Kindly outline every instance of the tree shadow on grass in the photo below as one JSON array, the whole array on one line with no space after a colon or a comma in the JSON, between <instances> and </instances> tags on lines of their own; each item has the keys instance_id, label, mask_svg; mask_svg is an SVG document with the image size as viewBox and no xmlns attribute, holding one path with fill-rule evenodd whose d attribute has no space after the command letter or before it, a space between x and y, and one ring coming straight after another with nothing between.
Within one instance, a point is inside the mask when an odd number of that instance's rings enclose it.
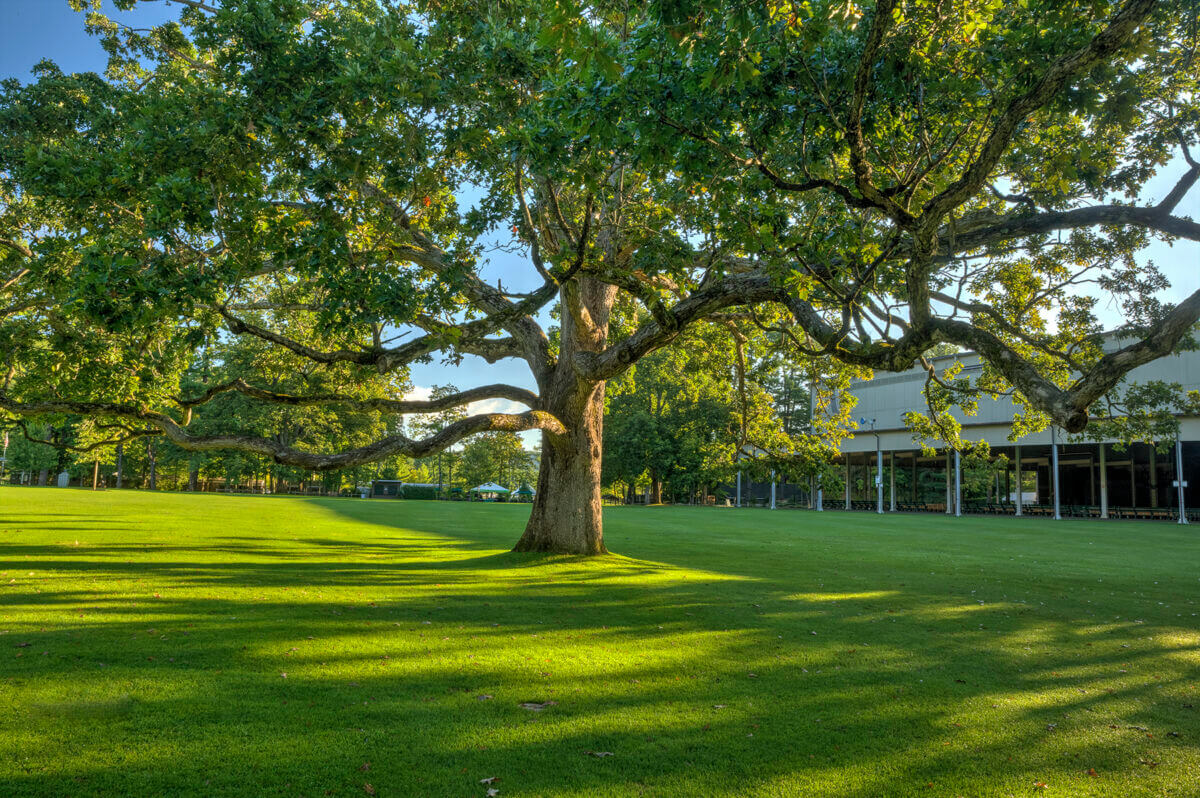
<instances>
[{"instance_id":1,"label":"tree shadow on grass","mask_svg":"<svg viewBox=\"0 0 1200 798\"><path fill-rule=\"evenodd\" d=\"M475 543L443 549L435 523L416 516L405 521L408 538L380 541L377 529L362 528L362 543L319 537L279 540L224 535L188 545L151 547L155 558L121 559L138 551L114 543L92 550L4 543L0 561L77 580L59 591L52 579L19 579L1 591L0 678L10 701L0 753L0 791L7 795L130 794L361 795L366 781L381 795L482 795L479 779L498 775L502 795L685 795L805 794L829 796L1031 794L1036 780L1063 792L1109 794L1191 789L1181 779L1196 763L1197 715L1187 704L1198 674L1187 640L1194 628L1148 591L1142 571L1105 579L1103 589L1072 573L1050 584L1024 562L1001 560L983 577L968 569L925 578L929 565L866 560L855 570L811 540L805 556L750 552L743 541L703 542L689 553L668 540L633 551L671 550L670 562L616 557L592 560L496 552L489 541L508 532L486 530ZM1135 612L1118 619L1096 607L1111 592ZM518 706L527 701L556 701L538 713ZM263 561L211 559L251 554Z\"/></svg>"}]
</instances>

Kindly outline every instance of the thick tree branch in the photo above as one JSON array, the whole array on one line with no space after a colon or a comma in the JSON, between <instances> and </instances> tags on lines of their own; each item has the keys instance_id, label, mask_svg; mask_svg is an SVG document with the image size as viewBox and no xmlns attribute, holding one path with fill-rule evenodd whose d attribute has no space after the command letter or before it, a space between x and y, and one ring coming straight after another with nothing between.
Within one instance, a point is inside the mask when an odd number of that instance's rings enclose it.
<instances>
[{"instance_id":1,"label":"thick tree branch","mask_svg":"<svg viewBox=\"0 0 1200 798\"><path fill-rule=\"evenodd\" d=\"M33 259L33 252L29 247L13 239L6 237L0 237L0 245L12 250L26 258Z\"/></svg>"},{"instance_id":2,"label":"thick tree branch","mask_svg":"<svg viewBox=\"0 0 1200 798\"><path fill-rule=\"evenodd\" d=\"M441 276L454 275L456 283L470 302L482 311L502 320L502 326L521 342L524 356L539 383L544 381L553 364L548 337L531 315L555 295L558 287L553 281L549 281L527 299L514 305L498 290L490 286L473 273L465 273L455 268L451 258L412 222L411 217L402 205L381 189L365 180L359 186L360 194L383 203L394 222L414 240L415 246L402 245L392 248L396 255L414 262Z\"/></svg>"},{"instance_id":3,"label":"thick tree branch","mask_svg":"<svg viewBox=\"0 0 1200 798\"><path fill-rule=\"evenodd\" d=\"M1021 213L1004 216L986 217L974 220L967 229L954 231L946 229L939 233L942 256L950 257L957 253L970 251L992 244L1017 238L1042 234L1054 231L1105 225L1125 225L1141 227L1179 238L1200 241L1200 224L1189 219L1172 215L1160 206L1148 208L1120 205L1100 205L1070 210L1029 214Z\"/></svg>"},{"instance_id":4,"label":"thick tree branch","mask_svg":"<svg viewBox=\"0 0 1200 798\"><path fill-rule=\"evenodd\" d=\"M1079 432L1087 426L1089 407L1120 382L1132 369L1170 353L1200 319L1200 290L1173 310L1151 335L1118 351L1105 356L1066 390L1040 373L1037 367L994 333L961 320L931 317L919 325L912 325L900 338L885 342L863 343L847 339L844 332L827 322L809 302L792 297L786 302L798 324L829 353L846 363L895 373L911 368L931 346L944 342L953 343L973 351L992 366L1035 407L1046 413L1068 432Z\"/></svg>"},{"instance_id":5,"label":"thick tree branch","mask_svg":"<svg viewBox=\"0 0 1200 798\"><path fill-rule=\"evenodd\" d=\"M1087 408L1115 387L1129 371L1153 360L1170 354L1200 319L1200 289L1174 308L1147 337L1117 351L1107 354L1071 387L1071 402L1077 411L1086 412Z\"/></svg>"},{"instance_id":6,"label":"thick tree branch","mask_svg":"<svg viewBox=\"0 0 1200 798\"><path fill-rule=\"evenodd\" d=\"M21 431L23 437L29 442L79 454L86 454L106 446L122 444L142 437L157 436L162 434L159 429L132 429L123 425L115 425L120 429L124 430L125 434L102 440L83 446L76 446L47 439L36 437L30 434L27 423L21 419L17 419L10 422Z\"/></svg>"},{"instance_id":7,"label":"thick tree branch","mask_svg":"<svg viewBox=\"0 0 1200 798\"><path fill-rule=\"evenodd\" d=\"M1173 188L1154 209L1165 214L1170 214L1187 193L1195 184L1200 176L1200 164L1192 163Z\"/></svg>"},{"instance_id":8,"label":"thick tree branch","mask_svg":"<svg viewBox=\"0 0 1200 798\"><path fill-rule=\"evenodd\" d=\"M275 440L250 435L194 435L169 416L130 405L63 400L23 403L0 395L0 408L14 414L29 417L50 414L66 414L135 420L157 427L173 443L189 451L235 450L266 457L279 464L319 471L344 469L399 455L422 458L443 450L469 436L488 431L518 432L540 429L554 437L567 432L561 422L549 412L534 410L519 414L480 414L452 423L427 438L414 440L402 434L395 434L367 445L332 454L313 453L287 446Z\"/></svg>"},{"instance_id":9,"label":"thick tree branch","mask_svg":"<svg viewBox=\"0 0 1200 798\"><path fill-rule=\"evenodd\" d=\"M1097 34L1086 46L1055 61L1031 89L1013 100L997 120L975 159L960 178L927 202L921 216L934 225L949 211L980 191L987 182L995 166L1006 151L1014 134L1029 115L1049 102L1070 80L1103 61L1108 60L1129 41L1138 27L1154 8L1156 0L1129 0L1114 16L1106 28Z\"/></svg>"},{"instance_id":10,"label":"thick tree branch","mask_svg":"<svg viewBox=\"0 0 1200 798\"><path fill-rule=\"evenodd\" d=\"M887 33L894 23L893 13L895 6L894 0L879 0L873 12L871 26L855 74L852 97L847 121L846 134L850 152L850 160L856 187L864 199L882 210L899 225L906 228L914 221L912 215L876 187L872 180L872 168L867 157L867 147L863 131L862 118L865 101L871 85L871 79L880 48Z\"/></svg>"},{"instance_id":11,"label":"thick tree branch","mask_svg":"<svg viewBox=\"0 0 1200 798\"><path fill-rule=\"evenodd\" d=\"M240 335L250 335L284 348L315 362L329 364L342 362L374 367L385 373L435 351L453 348L468 354L476 354L491 362L507 357L518 356L521 352L511 339L491 339L484 336L502 323L492 318L480 319L457 327L428 320L420 326L433 330L398 347L355 350L342 349L326 351L305 344L234 316L224 307L217 307L232 333Z\"/></svg>"},{"instance_id":12,"label":"thick tree branch","mask_svg":"<svg viewBox=\"0 0 1200 798\"><path fill-rule=\"evenodd\" d=\"M664 312L666 318L648 320L630 336L598 353L580 352L576 353L575 369L581 376L598 380L608 379L619 374L644 355L670 343L687 326L727 307L783 300L784 292L773 285L769 277L757 272L729 275L696 291Z\"/></svg>"},{"instance_id":13,"label":"thick tree branch","mask_svg":"<svg viewBox=\"0 0 1200 798\"><path fill-rule=\"evenodd\" d=\"M1009 320L992 306L984 303L967 301L955 296L932 290L931 297L956 309L988 318L1006 333L1051 357L1061 359L1073 368L1078 368L1079 364L1069 353L1054 350L1034 336L1029 334L1019 325Z\"/></svg>"},{"instance_id":14,"label":"thick tree branch","mask_svg":"<svg viewBox=\"0 0 1200 798\"><path fill-rule=\"evenodd\" d=\"M336 404L356 411L378 411L395 414L428 413L464 405L477 401L500 398L507 399L535 408L539 406L539 398L533 392L514 386L503 384L486 385L438 398L425 400L396 400L380 398L364 399L338 394L293 395L279 393L250 385L240 378L209 387L204 393L194 397L177 399L177 404L188 410L208 402L223 393L237 392L253 398L273 403L294 406L314 406Z\"/></svg>"}]
</instances>

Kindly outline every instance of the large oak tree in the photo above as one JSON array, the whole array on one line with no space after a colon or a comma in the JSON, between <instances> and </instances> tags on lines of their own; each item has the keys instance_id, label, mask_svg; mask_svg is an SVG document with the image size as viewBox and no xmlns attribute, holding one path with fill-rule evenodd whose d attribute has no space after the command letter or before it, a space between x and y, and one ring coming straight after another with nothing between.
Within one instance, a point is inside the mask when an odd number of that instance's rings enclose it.
<instances>
[{"instance_id":1,"label":"large oak tree","mask_svg":"<svg viewBox=\"0 0 1200 798\"><path fill-rule=\"evenodd\" d=\"M599 495L604 383L699 320L735 311L792 342L798 357L834 357L856 368L907 370L938 344L976 349L989 365L972 390L1013 390L1035 416L1076 432L1086 426L1090 407L1136 366L1173 351L1200 315L1200 293L1170 307L1153 301L1162 279L1133 258L1151 237L1200 239L1200 226L1174 211L1200 173L1187 148L1196 140L1196 5L1182 0L936 0L728 4L699 0L626 4L403 2L377 0L181 0L181 24L131 32L96 14L89 20L111 51L107 75L67 75L44 63L29 86L9 81L0 92L0 408L13 415L85 414L160 433L188 450L238 449L311 470L344 468L399 453L420 458L478 432L542 430L540 489L518 550L603 553ZM188 428L189 409L231 390L263 404L324 405L403 416L499 398L525 404L528 412L471 414L424 438L393 433L340 453L243 433L203 434ZM295 395L267 389L271 374L182 391L179 378L202 350L226 336L247 336L337 372L341 391ZM426 402L379 396L379 384L422 358L523 362L537 389L491 384ZM1105 354L1085 279L1126 301L1128 346ZM1147 203L1142 189L1154 174L1182 163L1175 188ZM614 310L636 321L611 330ZM502 249L504 274L487 266ZM519 259L533 281L511 272Z\"/></svg>"}]
</instances>

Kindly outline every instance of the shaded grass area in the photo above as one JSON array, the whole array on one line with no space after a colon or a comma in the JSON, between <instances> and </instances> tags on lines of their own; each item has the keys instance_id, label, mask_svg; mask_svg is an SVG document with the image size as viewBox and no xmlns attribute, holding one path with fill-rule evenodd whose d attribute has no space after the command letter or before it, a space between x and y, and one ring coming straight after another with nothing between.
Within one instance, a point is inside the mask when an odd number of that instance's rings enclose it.
<instances>
[{"instance_id":1,"label":"shaded grass area","mask_svg":"<svg viewBox=\"0 0 1200 798\"><path fill-rule=\"evenodd\" d=\"M529 508L509 505L153 494L2 488L0 492L0 795L365 795L483 796L491 786L502 796L690 795L955 796L1061 795L1114 796L1200 795L1200 532L1167 524L680 508L606 509L608 545L622 556L593 559L510 554ZM553 701L539 712L519 705Z\"/></svg>"}]
</instances>

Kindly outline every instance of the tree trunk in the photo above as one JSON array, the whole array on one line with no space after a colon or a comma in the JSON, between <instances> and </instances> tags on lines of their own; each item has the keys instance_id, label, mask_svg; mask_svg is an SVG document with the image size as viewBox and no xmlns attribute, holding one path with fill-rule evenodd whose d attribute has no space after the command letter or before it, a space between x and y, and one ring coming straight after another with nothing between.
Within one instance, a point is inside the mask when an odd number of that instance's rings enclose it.
<instances>
[{"instance_id":1,"label":"tree trunk","mask_svg":"<svg viewBox=\"0 0 1200 798\"><path fill-rule=\"evenodd\" d=\"M564 285L560 294L563 308L559 356L553 364L538 373L542 408L558 417L566 432L557 435L543 432L539 482L529 521L514 551L596 555L607 553L602 531L601 468L603 415L605 383L583 377L576 369L576 359L580 352L599 352L604 349L616 288L584 276ZM609 242L601 235L596 246L605 248Z\"/></svg>"},{"instance_id":2,"label":"tree trunk","mask_svg":"<svg viewBox=\"0 0 1200 798\"><path fill-rule=\"evenodd\" d=\"M662 480L656 477L652 477L650 490L648 504L657 505L662 503L662 491L663 485Z\"/></svg>"},{"instance_id":3,"label":"tree trunk","mask_svg":"<svg viewBox=\"0 0 1200 798\"><path fill-rule=\"evenodd\" d=\"M604 383L596 383L587 393L577 414L561 411L556 414L569 430L565 441L554 442L544 433L538 484L529 521L514 551L595 555L607 553L602 537L601 461Z\"/></svg>"},{"instance_id":4,"label":"tree trunk","mask_svg":"<svg viewBox=\"0 0 1200 798\"><path fill-rule=\"evenodd\" d=\"M194 492L197 490L199 468L193 467L189 469L188 476L188 492Z\"/></svg>"},{"instance_id":5,"label":"tree trunk","mask_svg":"<svg viewBox=\"0 0 1200 798\"><path fill-rule=\"evenodd\" d=\"M47 486L49 472L48 469L44 469L39 470L38 481L38 486Z\"/></svg>"},{"instance_id":6,"label":"tree trunk","mask_svg":"<svg viewBox=\"0 0 1200 798\"><path fill-rule=\"evenodd\" d=\"M123 443L118 443L116 446L116 478L115 487L120 490L123 486Z\"/></svg>"}]
</instances>

